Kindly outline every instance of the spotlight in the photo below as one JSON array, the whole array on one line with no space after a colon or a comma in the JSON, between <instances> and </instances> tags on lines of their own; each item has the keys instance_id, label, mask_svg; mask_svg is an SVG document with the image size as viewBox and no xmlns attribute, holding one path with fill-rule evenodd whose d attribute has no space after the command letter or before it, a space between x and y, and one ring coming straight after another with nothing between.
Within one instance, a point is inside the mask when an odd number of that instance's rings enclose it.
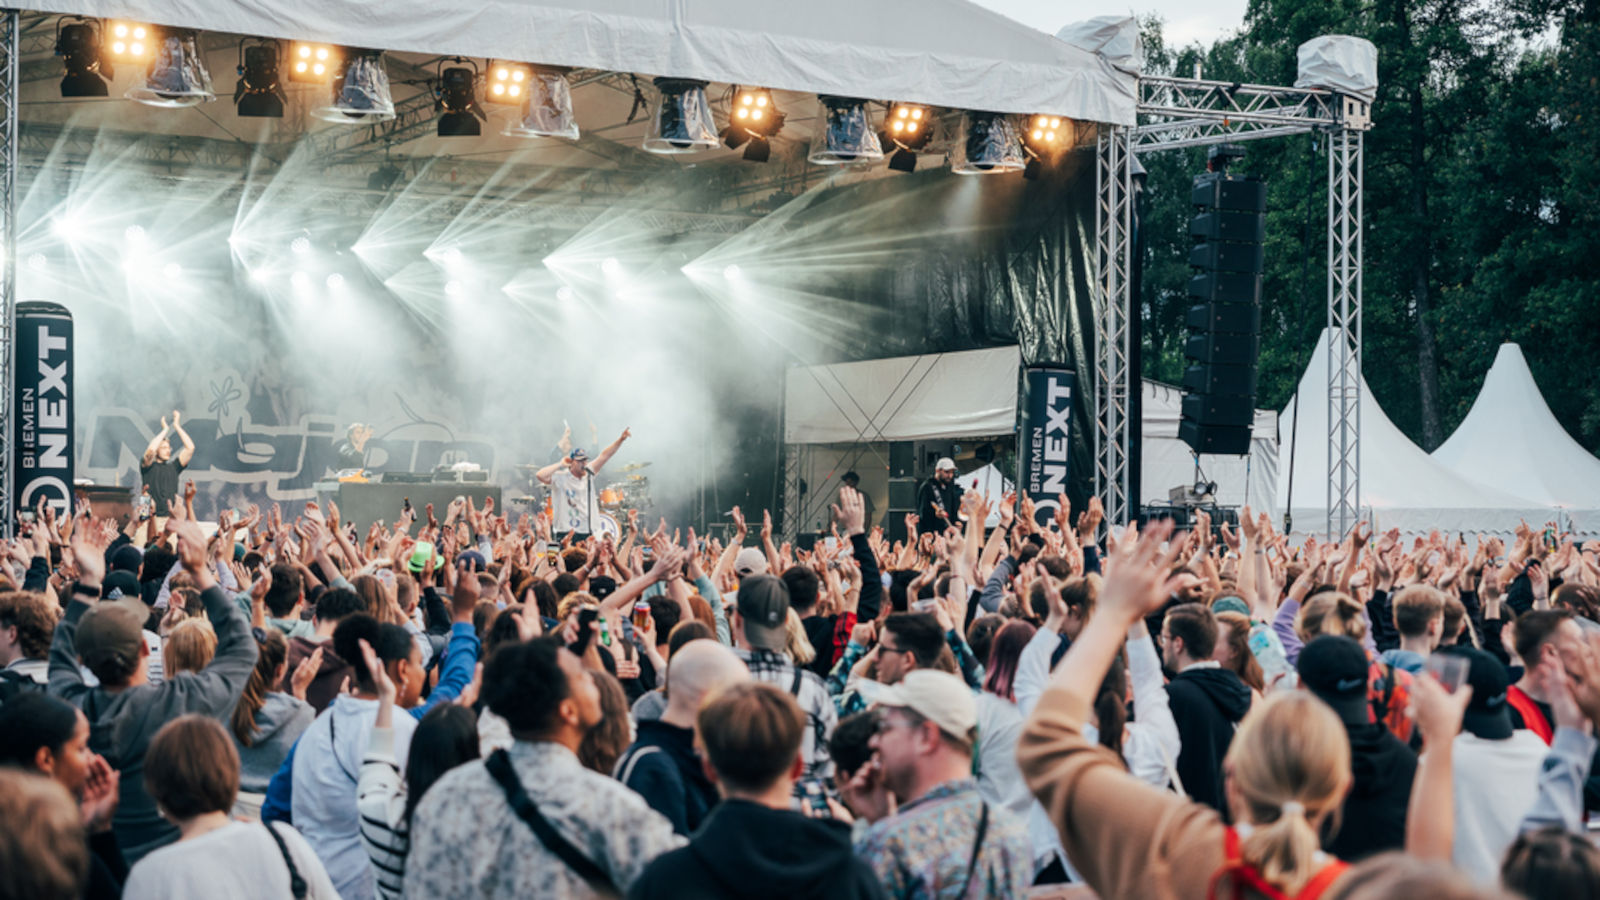
<instances>
[{"instance_id":1,"label":"spotlight","mask_svg":"<svg viewBox=\"0 0 1600 900\"><path fill-rule=\"evenodd\" d=\"M443 250L440 255L442 260L448 264L454 264L459 263L462 257L462 253L459 247L451 246Z\"/></svg>"},{"instance_id":2,"label":"spotlight","mask_svg":"<svg viewBox=\"0 0 1600 900\"><path fill-rule=\"evenodd\" d=\"M78 20L67 25L64 17L57 22L57 35L55 54L63 59L65 70L61 83L62 98L95 97L108 97L108 80L113 77L112 66L103 59L101 35L98 22L82 17L71 17Z\"/></svg>"},{"instance_id":3,"label":"spotlight","mask_svg":"<svg viewBox=\"0 0 1600 900\"><path fill-rule=\"evenodd\" d=\"M915 170L918 152L925 147L932 138L933 128L933 117L931 108L919 104L907 103L895 103L891 107L880 139L885 146L893 145L897 148L889 163L889 169L909 173Z\"/></svg>"},{"instance_id":4,"label":"spotlight","mask_svg":"<svg viewBox=\"0 0 1600 900\"><path fill-rule=\"evenodd\" d=\"M965 137L961 145L962 153L953 169L957 174L997 174L1024 170L1026 165L1020 134L1015 121L1011 116L987 112L968 112Z\"/></svg>"},{"instance_id":5,"label":"spotlight","mask_svg":"<svg viewBox=\"0 0 1600 900\"><path fill-rule=\"evenodd\" d=\"M481 132L479 120L486 120L487 116L477 103L475 95L476 67L467 60L456 57L449 61L469 63L473 68L458 66L442 69L436 91L435 111L439 113L437 121L437 134L442 137L457 136L478 136Z\"/></svg>"},{"instance_id":6,"label":"spotlight","mask_svg":"<svg viewBox=\"0 0 1600 900\"><path fill-rule=\"evenodd\" d=\"M314 110L313 115L323 120L346 124L367 123L392 120L396 117L388 77L382 61L383 50L349 48L343 52L332 83L332 102L327 106Z\"/></svg>"},{"instance_id":7,"label":"spotlight","mask_svg":"<svg viewBox=\"0 0 1600 900\"><path fill-rule=\"evenodd\" d=\"M154 35L154 57L148 66L143 85L128 90L127 97L148 105L164 108L184 108L216 100L210 77L198 47L197 32L191 29L158 28Z\"/></svg>"},{"instance_id":8,"label":"spotlight","mask_svg":"<svg viewBox=\"0 0 1600 900\"><path fill-rule=\"evenodd\" d=\"M326 285L330 289L336 290L343 287L345 281L342 274L336 272L328 275L325 281Z\"/></svg>"},{"instance_id":9,"label":"spotlight","mask_svg":"<svg viewBox=\"0 0 1600 900\"><path fill-rule=\"evenodd\" d=\"M651 131L643 143L644 150L662 154L692 153L715 148L719 142L705 92L707 82L699 80L659 77L653 80L660 93L657 107L652 118Z\"/></svg>"},{"instance_id":10,"label":"spotlight","mask_svg":"<svg viewBox=\"0 0 1600 900\"><path fill-rule=\"evenodd\" d=\"M130 225L125 229L124 234L125 241L131 245L144 245L146 238L146 233L142 226L136 225Z\"/></svg>"},{"instance_id":11,"label":"spotlight","mask_svg":"<svg viewBox=\"0 0 1600 900\"><path fill-rule=\"evenodd\" d=\"M286 97L279 80L279 62L280 48L278 42L268 39L246 39L240 44L240 60L237 70L240 77L233 97L240 117L258 117L283 118ZM245 46L251 40L257 40L256 44Z\"/></svg>"},{"instance_id":12,"label":"spotlight","mask_svg":"<svg viewBox=\"0 0 1600 900\"><path fill-rule=\"evenodd\" d=\"M491 65L485 97L486 102L513 105L520 105L527 99L533 76L533 66L524 63L496 62Z\"/></svg>"},{"instance_id":13,"label":"spotlight","mask_svg":"<svg viewBox=\"0 0 1600 900\"><path fill-rule=\"evenodd\" d=\"M761 88L735 88L728 125L721 133L722 141L732 150L748 142L744 155L745 161L766 162L770 156L770 139L780 131L786 116L777 109L769 89Z\"/></svg>"},{"instance_id":14,"label":"spotlight","mask_svg":"<svg viewBox=\"0 0 1600 900\"><path fill-rule=\"evenodd\" d=\"M115 22L110 27L111 43L109 47L110 57L113 61L123 63L137 63L146 61L150 56L154 46L154 37L150 26L128 22Z\"/></svg>"},{"instance_id":15,"label":"spotlight","mask_svg":"<svg viewBox=\"0 0 1600 900\"><path fill-rule=\"evenodd\" d=\"M248 270L249 277L253 282L260 283L264 283L270 276L270 272L264 267L253 269Z\"/></svg>"},{"instance_id":16,"label":"spotlight","mask_svg":"<svg viewBox=\"0 0 1600 900\"><path fill-rule=\"evenodd\" d=\"M164 265L162 270L164 278L171 281L181 278L183 271L182 266L176 262L169 262Z\"/></svg>"},{"instance_id":17,"label":"spotlight","mask_svg":"<svg viewBox=\"0 0 1600 900\"><path fill-rule=\"evenodd\" d=\"M340 48L329 45L304 42L293 42L290 52L291 63L288 76L290 81L306 83L326 83L331 80L339 66L343 54Z\"/></svg>"},{"instance_id":18,"label":"spotlight","mask_svg":"<svg viewBox=\"0 0 1600 900\"><path fill-rule=\"evenodd\" d=\"M454 280L450 280L445 284L444 289L447 296L454 297L459 297L465 292L465 287L460 281Z\"/></svg>"},{"instance_id":19,"label":"spotlight","mask_svg":"<svg viewBox=\"0 0 1600 900\"><path fill-rule=\"evenodd\" d=\"M543 66L530 66L520 118L509 121L502 131L503 135L522 138L553 137L575 140L579 137L579 130L573 110L570 86L566 78L566 69Z\"/></svg>"},{"instance_id":20,"label":"spotlight","mask_svg":"<svg viewBox=\"0 0 1600 900\"><path fill-rule=\"evenodd\" d=\"M1023 149L1028 158L1024 174L1027 179L1036 179L1042 171L1044 164L1056 160L1062 151L1072 144L1073 124L1070 119L1048 114L1030 116L1022 132Z\"/></svg>"},{"instance_id":21,"label":"spotlight","mask_svg":"<svg viewBox=\"0 0 1600 900\"><path fill-rule=\"evenodd\" d=\"M556 297L558 301L564 304L569 304L575 300L575 293L571 287L563 285L556 292Z\"/></svg>"},{"instance_id":22,"label":"spotlight","mask_svg":"<svg viewBox=\"0 0 1600 900\"><path fill-rule=\"evenodd\" d=\"M742 273L740 267L736 264L729 264L723 270L723 275L726 280L735 280L741 277Z\"/></svg>"},{"instance_id":23,"label":"spotlight","mask_svg":"<svg viewBox=\"0 0 1600 900\"><path fill-rule=\"evenodd\" d=\"M311 248L311 243L308 237L304 236L298 236L291 241L290 248L293 253L303 255L310 252Z\"/></svg>"},{"instance_id":24,"label":"spotlight","mask_svg":"<svg viewBox=\"0 0 1600 900\"><path fill-rule=\"evenodd\" d=\"M603 273L608 276L617 276L621 271L621 263L614 257L607 257L602 262L601 268Z\"/></svg>"},{"instance_id":25,"label":"spotlight","mask_svg":"<svg viewBox=\"0 0 1600 900\"><path fill-rule=\"evenodd\" d=\"M880 161L884 155L881 143L872 126L871 117L864 100L825 95L819 97L823 115L818 117L818 129L813 138L809 161L814 164L831 165Z\"/></svg>"}]
</instances>

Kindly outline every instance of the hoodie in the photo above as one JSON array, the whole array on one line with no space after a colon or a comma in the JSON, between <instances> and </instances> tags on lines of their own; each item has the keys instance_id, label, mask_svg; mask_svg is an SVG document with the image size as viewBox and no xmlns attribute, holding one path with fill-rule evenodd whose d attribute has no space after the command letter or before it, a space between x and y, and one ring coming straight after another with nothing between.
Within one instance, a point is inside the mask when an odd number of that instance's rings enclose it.
<instances>
[{"instance_id":1,"label":"hoodie","mask_svg":"<svg viewBox=\"0 0 1600 900\"><path fill-rule=\"evenodd\" d=\"M1252 705L1251 691L1235 673L1212 664L1201 663L1186 669L1170 681L1167 687L1170 708L1178 729L1181 745L1176 767L1185 789L1194 800L1208 805L1227 816L1223 783L1222 764L1237 725Z\"/></svg>"},{"instance_id":2,"label":"hoodie","mask_svg":"<svg viewBox=\"0 0 1600 900\"><path fill-rule=\"evenodd\" d=\"M1379 723L1345 724L1351 747L1352 784L1342 809L1340 830L1324 844L1326 851L1341 860L1353 863L1385 851L1404 849L1409 799L1417 766L1416 754Z\"/></svg>"},{"instance_id":3,"label":"hoodie","mask_svg":"<svg viewBox=\"0 0 1600 900\"><path fill-rule=\"evenodd\" d=\"M315 714L310 705L285 693L271 692L266 695L263 705L253 718L257 728L248 747L235 740L241 763L240 791L264 793L271 778L282 764L300 735L314 720Z\"/></svg>"},{"instance_id":4,"label":"hoodie","mask_svg":"<svg viewBox=\"0 0 1600 900\"><path fill-rule=\"evenodd\" d=\"M334 650L331 640L320 641L299 637L289 639L287 665L280 690L286 693L291 689L291 680L295 669L319 647L323 649L323 655L319 669L306 691L306 699L316 713L320 714L338 696L345 678L353 676L353 669Z\"/></svg>"},{"instance_id":5,"label":"hoodie","mask_svg":"<svg viewBox=\"0 0 1600 900\"><path fill-rule=\"evenodd\" d=\"M678 727L659 720L638 721L636 741L615 764L613 776L640 795L650 807L669 819L675 832L686 837L698 829L718 800L717 789L706 777L695 749L693 729Z\"/></svg>"},{"instance_id":6,"label":"hoodie","mask_svg":"<svg viewBox=\"0 0 1600 900\"><path fill-rule=\"evenodd\" d=\"M777 893L795 900L849 900L884 897L883 891L871 869L852 852L849 828L833 820L811 819L795 811L774 809L741 799L728 799L719 804L685 847L664 854L653 861L627 893L630 900L655 900L659 898L746 898L766 900Z\"/></svg>"}]
</instances>

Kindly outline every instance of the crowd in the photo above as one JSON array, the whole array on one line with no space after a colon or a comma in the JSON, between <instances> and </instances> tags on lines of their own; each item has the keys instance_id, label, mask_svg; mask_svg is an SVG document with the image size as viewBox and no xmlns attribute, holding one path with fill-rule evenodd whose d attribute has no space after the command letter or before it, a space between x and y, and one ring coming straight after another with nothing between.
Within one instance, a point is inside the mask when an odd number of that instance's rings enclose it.
<instances>
[{"instance_id":1,"label":"crowd","mask_svg":"<svg viewBox=\"0 0 1600 900\"><path fill-rule=\"evenodd\" d=\"M1600 546L1525 527L1510 541L1356 530L1341 542L1292 541L1246 508L1237 526L1106 528L1099 505L1040 518L1027 499L991 505L943 480L933 489L936 523L910 518L904 543L869 525L861 494L841 487L833 534L807 549L777 543L767 517L753 539L737 510L727 543L630 517L621 541L552 532L549 520L460 503L357 533L331 503L195 521L190 485L160 512L122 524L40 509L9 547L0 620L0 899L640 897L963 898L1035 896L1239 900L1600 896L1600 857L1586 826L1600 802L1594 730L1600 718Z\"/></svg>"}]
</instances>

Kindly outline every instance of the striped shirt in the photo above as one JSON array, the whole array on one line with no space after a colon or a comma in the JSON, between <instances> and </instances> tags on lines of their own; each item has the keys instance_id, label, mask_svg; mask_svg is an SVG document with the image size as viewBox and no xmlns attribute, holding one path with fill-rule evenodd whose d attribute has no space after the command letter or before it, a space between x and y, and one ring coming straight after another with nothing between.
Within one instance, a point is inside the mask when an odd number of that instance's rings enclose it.
<instances>
[{"instance_id":1,"label":"striped shirt","mask_svg":"<svg viewBox=\"0 0 1600 900\"><path fill-rule=\"evenodd\" d=\"M372 864L378 895L383 900L398 900L403 892L405 862L409 851L409 828L405 818L407 790L394 749L394 732L392 727L374 727L359 775L357 794L357 804L360 816L360 839Z\"/></svg>"}]
</instances>

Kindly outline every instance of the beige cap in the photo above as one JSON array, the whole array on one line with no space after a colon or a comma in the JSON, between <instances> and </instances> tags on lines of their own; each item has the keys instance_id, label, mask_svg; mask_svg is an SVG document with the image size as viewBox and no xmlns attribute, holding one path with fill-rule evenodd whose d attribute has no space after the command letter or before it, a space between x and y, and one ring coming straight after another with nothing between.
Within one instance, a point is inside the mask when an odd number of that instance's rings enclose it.
<instances>
[{"instance_id":1,"label":"beige cap","mask_svg":"<svg viewBox=\"0 0 1600 900\"><path fill-rule=\"evenodd\" d=\"M768 573L768 562L765 554L761 549L753 547L745 547L736 555L733 568L736 575L741 578Z\"/></svg>"},{"instance_id":2,"label":"beige cap","mask_svg":"<svg viewBox=\"0 0 1600 900\"><path fill-rule=\"evenodd\" d=\"M972 691L960 677L939 670L927 669L916 669L906 674L898 683L881 690L876 706L906 708L933 722L947 735L965 744L971 744L973 730L977 724L976 702Z\"/></svg>"},{"instance_id":3,"label":"beige cap","mask_svg":"<svg viewBox=\"0 0 1600 900\"><path fill-rule=\"evenodd\" d=\"M955 463L951 458L946 457L938 460L935 466L936 471L956 471L957 467Z\"/></svg>"}]
</instances>

